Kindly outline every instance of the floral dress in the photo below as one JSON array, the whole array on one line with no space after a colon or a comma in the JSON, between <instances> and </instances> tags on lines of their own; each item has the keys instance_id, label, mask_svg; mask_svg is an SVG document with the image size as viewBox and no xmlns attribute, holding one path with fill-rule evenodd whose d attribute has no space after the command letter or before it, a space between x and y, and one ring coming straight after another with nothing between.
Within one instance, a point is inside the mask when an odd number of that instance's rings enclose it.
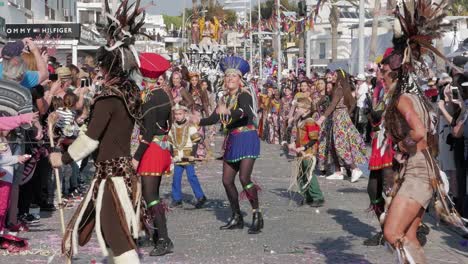
<instances>
[{"instance_id":1,"label":"floral dress","mask_svg":"<svg viewBox=\"0 0 468 264\"><path fill-rule=\"evenodd\" d=\"M356 165L364 164L368 162L366 145L358 131L352 122L348 112L348 109L344 103L344 98L342 97L334 100L324 114L327 118L322 125L319 139L318 164L320 170L325 170L327 166L333 164L330 162L333 162L341 167L349 167L352 165L358 166Z\"/></svg>"}]
</instances>

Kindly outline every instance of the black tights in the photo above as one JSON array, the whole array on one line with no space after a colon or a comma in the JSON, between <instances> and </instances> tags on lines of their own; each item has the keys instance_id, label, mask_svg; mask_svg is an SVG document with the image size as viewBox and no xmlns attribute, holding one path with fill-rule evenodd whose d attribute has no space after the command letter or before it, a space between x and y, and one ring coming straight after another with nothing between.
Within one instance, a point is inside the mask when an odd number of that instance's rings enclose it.
<instances>
[{"instance_id":1,"label":"black tights","mask_svg":"<svg viewBox=\"0 0 468 264\"><path fill-rule=\"evenodd\" d=\"M239 199L238 193L237 189L235 185L235 177L238 171L239 173L239 178L242 185L244 189L250 184L252 183L251 176L255 160L256 159L244 159L240 161L235 163L223 162L223 184L232 209L233 213L240 212ZM249 201L253 209L258 209L259 207L257 188L253 187L244 191L249 193Z\"/></svg>"},{"instance_id":2,"label":"black tights","mask_svg":"<svg viewBox=\"0 0 468 264\"><path fill-rule=\"evenodd\" d=\"M167 229L165 211L164 206L161 201L159 196L159 192L162 176L142 176L142 191L143 197L146 201L148 213L152 216L154 223L155 228L156 228L155 232L157 231L156 237L161 238L168 239L168 233ZM158 203L154 204L155 201L158 201Z\"/></svg>"},{"instance_id":3,"label":"black tights","mask_svg":"<svg viewBox=\"0 0 468 264\"><path fill-rule=\"evenodd\" d=\"M383 212L384 208L385 202L382 194L384 190L384 188L387 189L392 185L393 170L390 168L385 168L380 170L372 170L370 173L367 189L368 194L370 199L371 208L376 214L378 219Z\"/></svg>"}]
</instances>

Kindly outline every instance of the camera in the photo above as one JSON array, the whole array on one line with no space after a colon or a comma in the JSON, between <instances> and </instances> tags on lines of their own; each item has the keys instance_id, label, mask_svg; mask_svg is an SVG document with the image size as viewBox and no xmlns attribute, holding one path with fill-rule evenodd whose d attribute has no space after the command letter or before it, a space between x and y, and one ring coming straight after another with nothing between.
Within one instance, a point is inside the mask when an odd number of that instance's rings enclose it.
<instances>
[{"instance_id":1,"label":"camera","mask_svg":"<svg viewBox=\"0 0 468 264\"><path fill-rule=\"evenodd\" d=\"M82 78L81 81L80 87L87 87L91 86L89 84L89 79L87 78Z\"/></svg>"},{"instance_id":2,"label":"camera","mask_svg":"<svg viewBox=\"0 0 468 264\"><path fill-rule=\"evenodd\" d=\"M451 87L452 97L455 100L459 100L460 98L460 93L458 88L456 87Z\"/></svg>"}]
</instances>

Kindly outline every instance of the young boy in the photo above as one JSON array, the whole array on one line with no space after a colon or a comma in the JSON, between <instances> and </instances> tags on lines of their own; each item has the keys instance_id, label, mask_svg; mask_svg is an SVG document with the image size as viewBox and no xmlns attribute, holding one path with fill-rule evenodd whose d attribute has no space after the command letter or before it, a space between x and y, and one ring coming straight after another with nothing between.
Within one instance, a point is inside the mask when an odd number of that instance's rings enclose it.
<instances>
[{"instance_id":1,"label":"young boy","mask_svg":"<svg viewBox=\"0 0 468 264\"><path fill-rule=\"evenodd\" d=\"M319 185L316 175L312 174L315 168L315 157L317 153L318 146L317 144L320 128L315 122L312 116L314 111L312 101L307 97L302 97L297 100L296 110L295 110L300 119L297 122L297 137L295 146L291 146L295 149L301 163L300 166L299 175L297 175L297 181L300 192L304 195L305 201L308 204L312 207L321 207L324 203L324 198Z\"/></svg>"},{"instance_id":2,"label":"young boy","mask_svg":"<svg viewBox=\"0 0 468 264\"><path fill-rule=\"evenodd\" d=\"M207 200L199 183L195 170L194 161L195 161L194 154L197 148L197 143L202 139L196 127L191 125L186 118L188 110L188 108L181 104L177 104L172 108L174 115L174 123L169 134L173 149L174 173L172 187L172 202L171 207L182 207L182 188L181 184L183 171L186 170L188 180L191 186L197 201L195 205L197 209L202 208L206 201Z\"/></svg>"}]
</instances>

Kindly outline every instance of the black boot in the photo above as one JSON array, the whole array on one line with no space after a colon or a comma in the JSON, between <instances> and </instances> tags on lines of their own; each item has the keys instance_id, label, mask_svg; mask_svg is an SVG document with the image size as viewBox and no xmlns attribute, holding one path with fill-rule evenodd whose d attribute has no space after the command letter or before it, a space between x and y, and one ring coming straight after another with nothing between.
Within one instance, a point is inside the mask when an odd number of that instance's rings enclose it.
<instances>
[{"instance_id":1,"label":"black boot","mask_svg":"<svg viewBox=\"0 0 468 264\"><path fill-rule=\"evenodd\" d=\"M160 239L156 241L156 244L152 251L151 251L149 255L152 256L162 256L169 253L172 253L173 251L174 246L172 242L169 238L160 238Z\"/></svg>"},{"instance_id":2,"label":"black boot","mask_svg":"<svg viewBox=\"0 0 468 264\"><path fill-rule=\"evenodd\" d=\"M248 231L249 234L256 234L260 233L262 228L263 228L264 223L263 218L261 212L256 211L256 212L253 213L253 217L252 224Z\"/></svg>"},{"instance_id":3,"label":"black boot","mask_svg":"<svg viewBox=\"0 0 468 264\"><path fill-rule=\"evenodd\" d=\"M239 229L243 229L244 225L243 217L242 216L240 212L235 212L228 221L228 223L227 224L220 227L220 230L224 230Z\"/></svg>"}]
</instances>

